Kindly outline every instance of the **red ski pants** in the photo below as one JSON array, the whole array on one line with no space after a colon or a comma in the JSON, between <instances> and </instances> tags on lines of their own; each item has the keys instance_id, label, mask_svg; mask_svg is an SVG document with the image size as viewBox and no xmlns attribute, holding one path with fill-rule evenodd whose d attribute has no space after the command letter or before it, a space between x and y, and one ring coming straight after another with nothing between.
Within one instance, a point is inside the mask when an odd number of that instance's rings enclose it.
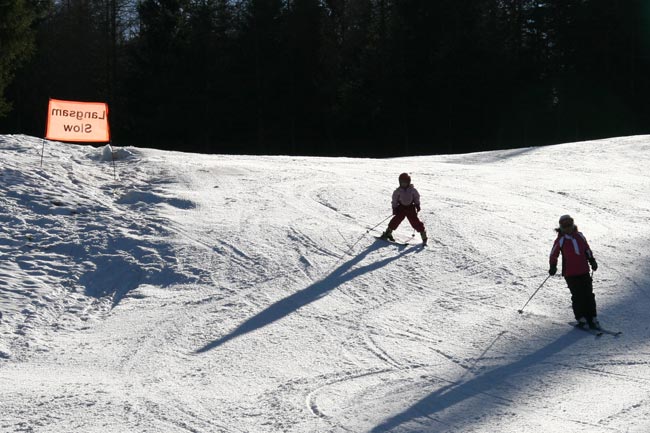
<instances>
[{"instance_id":1,"label":"red ski pants","mask_svg":"<svg viewBox=\"0 0 650 433\"><path fill-rule=\"evenodd\" d=\"M423 232L425 229L424 224L419 220L415 206L411 205L412 206L400 206L397 211L396 215L390 220L388 227L391 230L396 230L403 220L407 218L412 227L418 232Z\"/></svg>"}]
</instances>

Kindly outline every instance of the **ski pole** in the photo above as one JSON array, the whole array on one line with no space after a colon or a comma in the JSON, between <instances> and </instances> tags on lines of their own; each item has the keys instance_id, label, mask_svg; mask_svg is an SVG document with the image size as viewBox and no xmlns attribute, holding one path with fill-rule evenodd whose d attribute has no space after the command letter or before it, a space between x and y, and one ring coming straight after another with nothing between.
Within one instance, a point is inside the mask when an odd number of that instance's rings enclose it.
<instances>
[{"instance_id":1,"label":"ski pole","mask_svg":"<svg viewBox=\"0 0 650 433\"><path fill-rule=\"evenodd\" d=\"M382 224L387 220L393 216L394 215L390 215L384 219L380 222L371 228L367 229L366 233L368 233L372 230L373 230L377 227Z\"/></svg>"},{"instance_id":2,"label":"ski pole","mask_svg":"<svg viewBox=\"0 0 650 433\"><path fill-rule=\"evenodd\" d=\"M535 291L521 309L518 310L519 314L522 314L524 309L536 294L544 285L546 282L551 276L552 275L548 275L547 277L542 283Z\"/></svg>"}]
</instances>

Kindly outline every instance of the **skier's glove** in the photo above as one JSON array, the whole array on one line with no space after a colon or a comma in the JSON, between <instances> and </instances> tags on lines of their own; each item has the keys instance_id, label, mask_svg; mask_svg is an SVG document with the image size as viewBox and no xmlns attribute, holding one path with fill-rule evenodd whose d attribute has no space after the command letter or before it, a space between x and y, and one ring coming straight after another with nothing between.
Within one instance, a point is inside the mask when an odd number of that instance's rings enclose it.
<instances>
[{"instance_id":1,"label":"skier's glove","mask_svg":"<svg viewBox=\"0 0 650 433\"><path fill-rule=\"evenodd\" d=\"M554 276L557 272L557 265L551 265L550 269L549 270L549 275Z\"/></svg>"},{"instance_id":2,"label":"skier's glove","mask_svg":"<svg viewBox=\"0 0 650 433\"><path fill-rule=\"evenodd\" d=\"M399 204L398 206L393 208L393 214L395 217L398 213L400 209L400 208Z\"/></svg>"},{"instance_id":3,"label":"skier's glove","mask_svg":"<svg viewBox=\"0 0 650 433\"><path fill-rule=\"evenodd\" d=\"M598 269L598 265L595 259L590 257L589 262L592 270L595 271Z\"/></svg>"},{"instance_id":4,"label":"skier's glove","mask_svg":"<svg viewBox=\"0 0 650 433\"><path fill-rule=\"evenodd\" d=\"M416 211L419 212L420 212L421 209L419 204L416 204L415 207Z\"/></svg>"}]
</instances>

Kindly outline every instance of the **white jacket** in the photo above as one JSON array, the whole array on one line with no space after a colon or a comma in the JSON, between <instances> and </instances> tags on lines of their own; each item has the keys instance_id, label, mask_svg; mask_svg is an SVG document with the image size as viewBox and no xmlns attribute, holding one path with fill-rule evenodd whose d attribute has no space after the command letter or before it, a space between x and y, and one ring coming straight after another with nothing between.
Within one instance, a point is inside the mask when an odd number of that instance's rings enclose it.
<instances>
[{"instance_id":1,"label":"white jacket","mask_svg":"<svg viewBox=\"0 0 650 433\"><path fill-rule=\"evenodd\" d=\"M392 199L392 207L395 208L399 206L399 205L408 206L414 205L420 207L420 196L414 185L410 185L405 188L399 187L393 192Z\"/></svg>"}]
</instances>

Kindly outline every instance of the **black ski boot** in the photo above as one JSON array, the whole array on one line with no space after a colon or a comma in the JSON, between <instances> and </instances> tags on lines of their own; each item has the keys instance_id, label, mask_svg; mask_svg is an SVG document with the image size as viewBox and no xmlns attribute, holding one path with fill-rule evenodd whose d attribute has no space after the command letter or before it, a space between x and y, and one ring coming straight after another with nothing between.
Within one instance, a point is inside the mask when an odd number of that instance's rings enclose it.
<instances>
[{"instance_id":1,"label":"black ski boot","mask_svg":"<svg viewBox=\"0 0 650 433\"><path fill-rule=\"evenodd\" d=\"M392 235L392 230L390 229L386 229L386 230L380 237L380 239L393 242L395 241Z\"/></svg>"},{"instance_id":2,"label":"black ski boot","mask_svg":"<svg viewBox=\"0 0 650 433\"><path fill-rule=\"evenodd\" d=\"M590 329L600 330L601 328L601 326L597 318L598 317L592 317L587 320L588 321L588 325Z\"/></svg>"}]
</instances>

